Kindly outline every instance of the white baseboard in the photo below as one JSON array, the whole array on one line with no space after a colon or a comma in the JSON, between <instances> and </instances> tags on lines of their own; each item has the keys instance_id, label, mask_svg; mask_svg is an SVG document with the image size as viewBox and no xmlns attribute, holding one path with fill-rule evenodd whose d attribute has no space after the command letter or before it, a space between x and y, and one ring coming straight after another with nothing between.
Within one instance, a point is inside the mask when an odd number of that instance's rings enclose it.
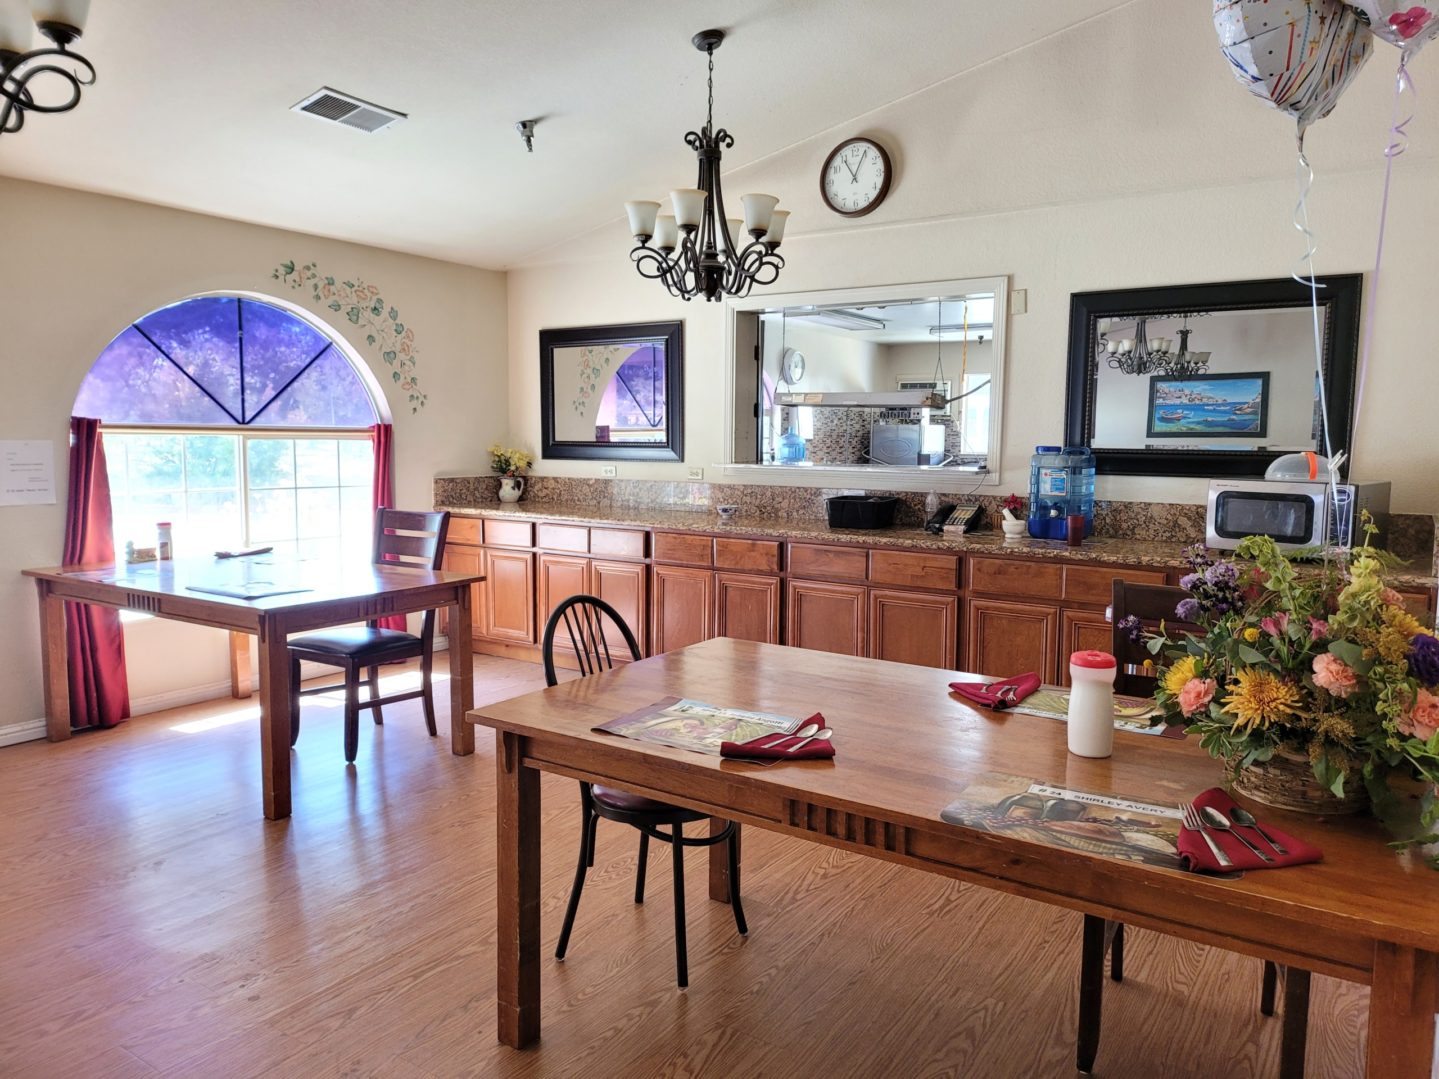
<instances>
[{"instance_id":1,"label":"white baseboard","mask_svg":"<svg viewBox=\"0 0 1439 1079\"><path fill-rule=\"evenodd\" d=\"M47 727L46 722L43 718L29 721L24 721L0 726L0 747L16 744L23 742L45 738Z\"/></svg>"}]
</instances>

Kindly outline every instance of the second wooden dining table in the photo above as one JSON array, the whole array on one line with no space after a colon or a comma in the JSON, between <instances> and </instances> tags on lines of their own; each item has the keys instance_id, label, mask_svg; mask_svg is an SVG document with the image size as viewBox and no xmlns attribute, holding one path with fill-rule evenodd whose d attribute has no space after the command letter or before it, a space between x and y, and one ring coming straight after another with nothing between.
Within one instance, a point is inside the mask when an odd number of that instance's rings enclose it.
<instances>
[{"instance_id":1,"label":"second wooden dining table","mask_svg":"<svg viewBox=\"0 0 1439 1079\"><path fill-rule=\"evenodd\" d=\"M1313 972L1370 985L1366 1075L1372 1079L1427 1079L1431 1073L1439 992L1439 873L1388 848L1383 830L1371 819L1316 819L1255 807L1267 822L1324 849L1324 862L1225 879L1039 843L1023 834L987 831L946 823L940 813L963 792L1002 774L1104 796L1173 807L1222 782L1224 768L1190 740L1117 733L1113 758L1092 760L1067 753L1064 724L1053 719L974 708L949 692L953 672L720 638L473 711L472 720L497 731L498 1036L507 1046L528 1047L540 1038L540 771L619 788L711 815ZM764 767L597 732L592 727L669 697L688 697L717 705L804 717L821 711L835 732L836 758ZM711 858L710 895L724 897L724 857Z\"/></svg>"}]
</instances>

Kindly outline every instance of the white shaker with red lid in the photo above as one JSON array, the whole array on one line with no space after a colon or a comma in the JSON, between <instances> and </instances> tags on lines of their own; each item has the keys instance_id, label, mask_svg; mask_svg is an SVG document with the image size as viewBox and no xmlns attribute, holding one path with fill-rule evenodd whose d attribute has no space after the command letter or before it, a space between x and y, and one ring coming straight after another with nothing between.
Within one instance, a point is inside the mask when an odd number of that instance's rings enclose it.
<instances>
[{"instance_id":1,"label":"white shaker with red lid","mask_svg":"<svg viewBox=\"0 0 1439 1079\"><path fill-rule=\"evenodd\" d=\"M1070 662L1071 694L1069 703L1067 729L1069 751L1075 755L1092 758L1106 758L1112 755L1114 727L1114 683L1117 672L1117 661L1113 655L1096 649L1071 653Z\"/></svg>"}]
</instances>

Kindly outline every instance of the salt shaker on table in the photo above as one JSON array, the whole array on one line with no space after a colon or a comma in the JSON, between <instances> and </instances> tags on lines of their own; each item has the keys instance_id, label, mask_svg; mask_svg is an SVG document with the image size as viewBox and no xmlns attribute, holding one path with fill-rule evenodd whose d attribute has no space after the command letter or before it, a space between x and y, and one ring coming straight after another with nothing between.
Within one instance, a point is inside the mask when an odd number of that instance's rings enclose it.
<instances>
[{"instance_id":1,"label":"salt shaker on table","mask_svg":"<svg viewBox=\"0 0 1439 1079\"><path fill-rule=\"evenodd\" d=\"M1112 753L1114 726L1114 698L1113 687L1117 672L1117 661L1113 655L1096 649L1072 653L1070 659L1071 693L1068 711L1067 731L1069 751L1075 755L1093 758L1109 757Z\"/></svg>"},{"instance_id":2,"label":"salt shaker on table","mask_svg":"<svg viewBox=\"0 0 1439 1079\"><path fill-rule=\"evenodd\" d=\"M157 523L157 535L156 556L159 561L171 560L173 556L172 523L165 521Z\"/></svg>"}]
</instances>

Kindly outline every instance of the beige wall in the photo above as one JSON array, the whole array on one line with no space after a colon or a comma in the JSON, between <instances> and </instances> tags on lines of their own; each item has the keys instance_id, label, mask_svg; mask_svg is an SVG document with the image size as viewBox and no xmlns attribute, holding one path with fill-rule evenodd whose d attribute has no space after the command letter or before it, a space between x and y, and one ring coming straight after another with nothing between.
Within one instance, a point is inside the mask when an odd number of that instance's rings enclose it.
<instances>
[{"instance_id":1,"label":"beige wall","mask_svg":"<svg viewBox=\"0 0 1439 1079\"><path fill-rule=\"evenodd\" d=\"M772 293L1009 274L1014 288L1027 290L1028 313L1010 317L1001 489L1025 490L1032 446L1063 437L1069 294L1083 290L1285 276L1298 266L1299 238L1291 223L1295 199L1293 126L1234 83L1216 46L1207 6L1142 0L829 131L726 177L727 192L769 191L794 211L783 252L788 263ZM686 319L686 463L619 465L619 476L679 480L690 466L705 466L707 480L722 480L723 430L725 312L722 304L676 301L635 273L625 256L630 244L618 204L614 221L561 252L544 252L509 276L510 424L517 438L538 443L538 329L680 317ZM1439 109L1423 108L1411 127L1411 149L1397 162L1383 291L1365 313L1375 315L1374 360L1353 458L1356 480L1393 479L1395 510L1439 512L1439 446L1431 435L1439 385L1428 318L1433 280L1439 279L1439 204L1435 204ZM1318 175L1310 205L1321 273L1365 271L1372 265L1395 51L1380 46L1333 115L1311 128L1307 146ZM814 190L819 167L836 141L861 132L883 139L895 158L897 181L887 203L869 217L848 222L822 210ZM1201 502L1205 481L1105 477L1101 497ZM598 464L545 461L543 474L598 475ZM688 175L679 166L673 176L656 176L653 197Z\"/></svg>"},{"instance_id":2,"label":"beige wall","mask_svg":"<svg viewBox=\"0 0 1439 1079\"><path fill-rule=\"evenodd\" d=\"M414 416L398 394L389 400L395 428L397 500L402 505L430 506L432 476L443 471L475 472L484 466L483 448L504 430L505 278L502 274L57 188L0 179L0 216L6 221L0 283L7 325L0 337L0 368L8 372L6 391L0 398L0 439L48 439L55 443L61 501L54 506L0 507L0 656L0 729L39 719L42 713L34 587L18 575L22 567L56 564L62 551L68 420L79 383L98 353L130 321L165 303L206 290L253 291L300 303L314 316L329 315L304 305L302 295L270 279L271 270L283 260L317 261L322 272L359 276L376 285L416 331L419 385L430 394L427 407ZM149 619L126 626L133 698L183 694L229 677L223 636L215 631ZM369 361L364 339L344 320L329 324ZM389 370L376 359L371 369L389 393Z\"/></svg>"}]
</instances>

